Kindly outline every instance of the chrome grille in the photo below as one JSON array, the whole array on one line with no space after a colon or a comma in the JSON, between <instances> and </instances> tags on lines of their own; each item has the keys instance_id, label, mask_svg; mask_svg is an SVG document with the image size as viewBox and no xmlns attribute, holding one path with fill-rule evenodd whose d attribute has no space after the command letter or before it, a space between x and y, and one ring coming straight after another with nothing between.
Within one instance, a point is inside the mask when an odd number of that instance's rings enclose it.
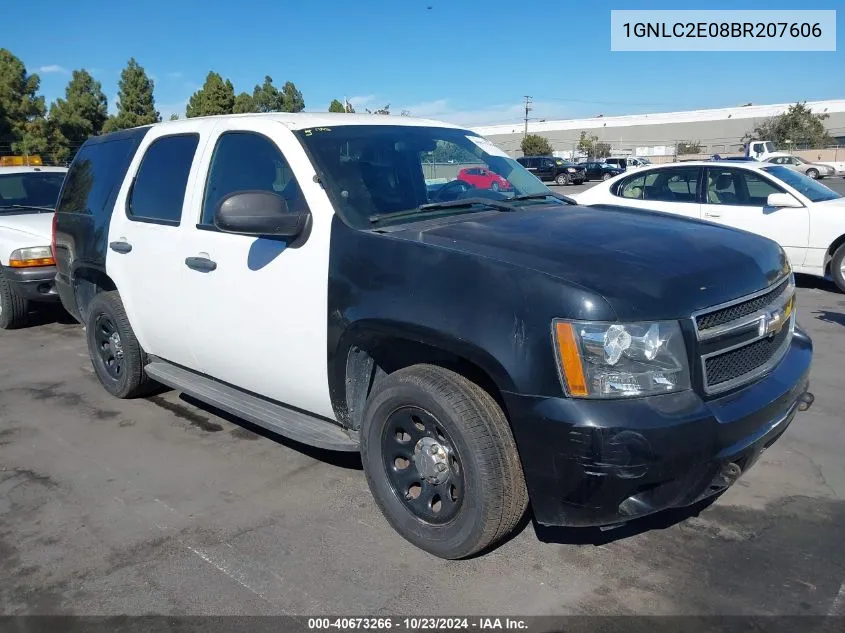
<instances>
[{"instance_id":1,"label":"chrome grille","mask_svg":"<svg viewBox=\"0 0 845 633\"><path fill-rule=\"evenodd\" d=\"M774 367L786 353L794 330L794 279L790 276L759 292L703 311L693 316L696 332L702 351L700 356L703 386L706 393L714 394L746 384L762 376Z\"/></svg>"},{"instance_id":2,"label":"chrome grille","mask_svg":"<svg viewBox=\"0 0 845 633\"><path fill-rule=\"evenodd\" d=\"M778 352L789 338L790 328L786 325L775 335L751 343L716 356L710 357L704 361L707 384L712 388L736 379L753 372L768 363Z\"/></svg>"},{"instance_id":3,"label":"chrome grille","mask_svg":"<svg viewBox=\"0 0 845 633\"><path fill-rule=\"evenodd\" d=\"M785 279L772 290L751 299L696 317L697 328L700 332L728 323L757 312L775 302L789 286L789 279Z\"/></svg>"}]
</instances>

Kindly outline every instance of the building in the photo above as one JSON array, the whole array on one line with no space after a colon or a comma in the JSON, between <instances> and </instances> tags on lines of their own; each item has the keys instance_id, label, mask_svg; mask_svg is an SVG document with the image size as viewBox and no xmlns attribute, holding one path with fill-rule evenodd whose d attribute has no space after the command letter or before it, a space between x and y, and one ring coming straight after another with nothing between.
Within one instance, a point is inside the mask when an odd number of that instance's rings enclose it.
<instances>
[{"instance_id":1,"label":"building","mask_svg":"<svg viewBox=\"0 0 845 633\"><path fill-rule=\"evenodd\" d=\"M782 114L792 104L758 105L749 104L740 107L622 116L600 116L584 119L541 121L528 121L528 133L546 136L558 156L570 157L577 146L582 131L610 145L614 154L645 156L666 160L675 155L677 144L685 142L700 145L700 154L735 154L742 151L741 138L755 127L770 118ZM520 144L524 133L524 122L520 121L516 123L475 128L476 132L489 138L512 156L521 156ZM825 113L830 117L824 122L831 136L837 140L838 145L845 146L845 99L809 102L805 103L814 113Z\"/></svg>"}]
</instances>

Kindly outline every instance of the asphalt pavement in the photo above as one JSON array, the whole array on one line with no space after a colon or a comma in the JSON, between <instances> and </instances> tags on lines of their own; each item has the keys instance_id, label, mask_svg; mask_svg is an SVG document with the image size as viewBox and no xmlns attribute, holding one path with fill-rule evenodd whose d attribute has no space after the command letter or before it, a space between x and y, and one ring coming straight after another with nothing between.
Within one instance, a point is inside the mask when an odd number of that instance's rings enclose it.
<instances>
[{"instance_id":1,"label":"asphalt pavement","mask_svg":"<svg viewBox=\"0 0 845 633\"><path fill-rule=\"evenodd\" d=\"M527 520L515 537L490 553L468 561L442 561L410 546L389 527L372 501L357 456L312 450L271 435L170 391L146 399L119 401L106 394L93 375L80 326L59 312L44 311L32 328L0 334L0 614L531 614L845 614L845 459L843 360L845 353L845 297L824 281L800 278L798 322L813 336L816 351L811 386L817 400L747 474L711 506L658 515L612 531L540 529Z\"/></svg>"}]
</instances>

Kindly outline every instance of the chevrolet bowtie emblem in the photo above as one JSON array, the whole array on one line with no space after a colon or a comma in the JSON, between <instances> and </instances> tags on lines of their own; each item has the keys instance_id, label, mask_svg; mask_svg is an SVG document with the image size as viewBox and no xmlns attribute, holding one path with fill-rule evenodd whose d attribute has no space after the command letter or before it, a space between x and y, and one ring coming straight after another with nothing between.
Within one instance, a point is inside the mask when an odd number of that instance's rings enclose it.
<instances>
[{"instance_id":1,"label":"chevrolet bowtie emblem","mask_svg":"<svg viewBox=\"0 0 845 633\"><path fill-rule=\"evenodd\" d=\"M781 308L765 314L760 319L758 332L760 336L771 336L780 331L789 318L792 312L794 303L794 297L791 297L787 303Z\"/></svg>"}]
</instances>

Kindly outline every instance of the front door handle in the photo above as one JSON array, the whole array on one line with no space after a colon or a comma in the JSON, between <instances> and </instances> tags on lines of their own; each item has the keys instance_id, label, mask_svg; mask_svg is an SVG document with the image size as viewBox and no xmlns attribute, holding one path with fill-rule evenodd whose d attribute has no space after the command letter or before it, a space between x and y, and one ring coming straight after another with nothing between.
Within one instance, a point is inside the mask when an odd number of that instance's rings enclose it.
<instances>
[{"instance_id":1,"label":"front door handle","mask_svg":"<svg viewBox=\"0 0 845 633\"><path fill-rule=\"evenodd\" d=\"M184 260L186 265L193 270L201 272L210 272L215 270L217 266L216 262L206 257L188 257Z\"/></svg>"},{"instance_id":2,"label":"front door handle","mask_svg":"<svg viewBox=\"0 0 845 633\"><path fill-rule=\"evenodd\" d=\"M721 214L720 213L716 213L706 212L704 213L705 217L717 218L721 217Z\"/></svg>"},{"instance_id":3,"label":"front door handle","mask_svg":"<svg viewBox=\"0 0 845 633\"><path fill-rule=\"evenodd\" d=\"M109 247L114 251L118 253L124 254L129 253L132 249L132 245L124 240L119 241L114 241L109 244Z\"/></svg>"}]
</instances>

